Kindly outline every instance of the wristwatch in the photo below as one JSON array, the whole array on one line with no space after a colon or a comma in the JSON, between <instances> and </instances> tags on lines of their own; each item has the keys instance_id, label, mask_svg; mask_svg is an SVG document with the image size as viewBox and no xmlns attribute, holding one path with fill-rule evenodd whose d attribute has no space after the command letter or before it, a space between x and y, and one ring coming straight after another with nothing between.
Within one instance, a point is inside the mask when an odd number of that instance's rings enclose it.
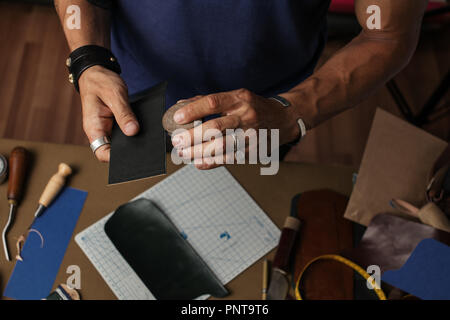
<instances>
[{"instance_id":1,"label":"wristwatch","mask_svg":"<svg viewBox=\"0 0 450 320\"><path fill-rule=\"evenodd\" d=\"M299 118L297 119L297 123L298 125L300 130L300 134L299 138L292 142L291 143L291 144L295 144L299 142L306 134L307 131L306 126L303 120L304 119ZM291 104L288 100L283 97L276 95L269 98L278 102L284 106L284 107L288 107L292 105Z\"/></svg>"}]
</instances>

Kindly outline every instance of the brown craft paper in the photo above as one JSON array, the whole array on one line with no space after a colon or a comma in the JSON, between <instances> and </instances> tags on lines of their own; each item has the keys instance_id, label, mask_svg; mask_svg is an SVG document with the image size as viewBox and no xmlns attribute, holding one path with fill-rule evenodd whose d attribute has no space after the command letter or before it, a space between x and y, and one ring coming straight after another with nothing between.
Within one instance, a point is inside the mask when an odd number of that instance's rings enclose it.
<instances>
[{"instance_id":1,"label":"brown craft paper","mask_svg":"<svg viewBox=\"0 0 450 320\"><path fill-rule=\"evenodd\" d=\"M375 215L379 213L389 213L406 216L390 206L391 199L401 199L419 207L423 206L426 201L426 189L430 171L436 160L447 147L447 143L404 121L378 108L375 116L358 175L351 197L344 216L348 219L367 226Z\"/></svg>"}]
</instances>

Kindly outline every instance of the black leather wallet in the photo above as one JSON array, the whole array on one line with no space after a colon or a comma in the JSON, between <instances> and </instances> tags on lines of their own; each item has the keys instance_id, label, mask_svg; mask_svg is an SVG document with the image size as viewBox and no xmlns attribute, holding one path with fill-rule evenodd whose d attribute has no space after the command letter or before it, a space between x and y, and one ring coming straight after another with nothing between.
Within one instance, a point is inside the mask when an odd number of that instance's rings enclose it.
<instances>
[{"instance_id":1,"label":"black leather wallet","mask_svg":"<svg viewBox=\"0 0 450 320\"><path fill-rule=\"evenodd\" d=\"M137 199L118 208L105 225L105 232L121 254L147 287L157 299L169 300L178 299L194 299L205 294L209 294L215 297L223 297L229 294L220 281L186 240L182 236L170 220L154 203L146 199Z\"/></svg>"}]
</instances>

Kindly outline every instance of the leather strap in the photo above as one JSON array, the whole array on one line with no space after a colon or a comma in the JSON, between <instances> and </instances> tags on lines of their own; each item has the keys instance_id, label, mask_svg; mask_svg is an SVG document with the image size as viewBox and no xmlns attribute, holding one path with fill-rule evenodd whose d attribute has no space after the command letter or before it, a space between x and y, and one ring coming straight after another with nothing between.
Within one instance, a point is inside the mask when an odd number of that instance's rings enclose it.
<instances>
[{"instance_id":1,"label":"leather strap","mask_svg":"<svg viewBox=\"0 0 450 320\"><path fill-rule=\"evenodd\" d=\"M116 58L110 50L106 48L100 46L94 45L88 45L80 47L72 52L67 60L66 64L68 68L69 72L69 82L73 83L77 91L79 92L79 86L78 81L83 72L92 66L99 65L104 67L119 74L121 73L121 69L119 64Z\"/></svg>"}]
</instances>

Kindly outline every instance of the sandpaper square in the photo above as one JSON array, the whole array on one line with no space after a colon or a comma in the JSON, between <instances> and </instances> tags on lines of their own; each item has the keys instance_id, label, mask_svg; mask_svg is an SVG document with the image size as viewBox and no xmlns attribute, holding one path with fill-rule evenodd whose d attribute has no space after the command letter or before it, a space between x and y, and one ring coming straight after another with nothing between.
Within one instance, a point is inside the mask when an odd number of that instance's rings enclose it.
<instances>
[{"instance_id":1,"label":"sandpaper square","mask_svg":"<svg viewBox=\"0 0 450 320\"><path fill-rule=\"evenodd\" d=\"M116 184L150 177L166 173L166 137L165 132L162 126L162 119L165 108L165 99L167 83L163 82L149 89L134 95L130 97L130 105L138 120L140 125L140 132L135 136L130 137L123 134L116 122L113 128L111 140L111 153L109 171L109 184Z\"/></svg>"}]
</instances>

